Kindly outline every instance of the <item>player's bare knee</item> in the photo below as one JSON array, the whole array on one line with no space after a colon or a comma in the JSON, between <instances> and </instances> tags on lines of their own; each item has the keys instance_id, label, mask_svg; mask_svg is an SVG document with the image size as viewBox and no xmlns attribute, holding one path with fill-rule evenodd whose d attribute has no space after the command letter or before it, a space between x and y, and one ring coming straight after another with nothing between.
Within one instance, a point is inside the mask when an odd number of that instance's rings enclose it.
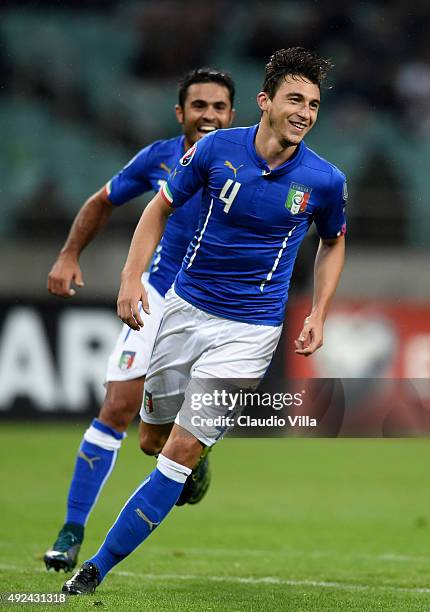
<instances>
[{"instance_id":1,"label":"player's bare knee","mask_svg":"<svg viewBox=\"0 0 430 612\"><path fill-rule=\"evenodd\" d=\"M157 455L161 452L162 448L162 445L158 445L153 443L153 441L145 439L144 440L140 440L140 448L144 454L148 455L149 456L153 456Z\"/></svg>"},{"instance_id":2,"label":"player's bare knee","mask_svg":"<svg viewBox=\"0 0 430 612\"><path fill-rule=\"evenodd\" d=\"M163 448L167 437L157 435L144 429L141 429L139 439L140 445L140 449L147 455L153 456L159 454Z\"/></svg>"},{"instance_id":3,"label":"player's bare knee","mask_svg":"<svg viewBox=\"0 0 430 612\"><path fill-rule=\"evenodd\" d=\"M139 441L141 450L148 455L157 455L162 451L171 431L173 423L159 424L158 425L145 423L144 421L141 421L139 429Z\"/></svg>"},{"instance_id":4,"label":"player's bare knee","mask_svg":"<svg viewBox=\"0 0 430 612\"><path fill-rule=\"evenodd\" d=\"M169 425L165 426L149 426L143 422L140 423L139 436L140 447L143 452L148 455L158 455L162 450L170 433L169 429Z\"/></svg>"}]
</instances>

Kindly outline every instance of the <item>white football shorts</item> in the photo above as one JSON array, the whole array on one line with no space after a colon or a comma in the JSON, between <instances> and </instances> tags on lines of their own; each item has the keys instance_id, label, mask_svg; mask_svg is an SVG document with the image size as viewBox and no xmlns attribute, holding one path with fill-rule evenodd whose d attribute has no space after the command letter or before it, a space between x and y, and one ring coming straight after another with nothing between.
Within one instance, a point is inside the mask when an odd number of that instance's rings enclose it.
<instances>
[{"instance_id":1,"label":"white football shorts","mask_svg":"<svg viewBox=\"0 0 430 612\"><path fill-rule=\"evenodd\" d=\"M140 414L142 421L152 424L162 424L174 421L189 431L204 444L210 446L226 433L215 426L206 425L205 421L225 413L225 406L203 406L199 413L200 419L193 419L196 410L192 408L191 394L211 387L210 379L234 384L238 381L249 380L256 387L268 368L280 337L282 326L255 325L221 318L203 311L180 298L171 287L166 295L164 313L152 354L145 382L144 400Z\"/></svg>"},{"instance_id":2,"label":"white football shorts","mask_svg":"<svg viewBox=\"0 0 430 612\"><path fill-rule=\"evenodd\" d=\"M106 378L106 382L133 380L146 375L155 340L163 314L165 300L152 285L148 283L148 273L144 273L141 280L147 291L150 309L150 316L140 310L145 326L138 331L133 330L124 324L113 350L108 359Z\"/></svg>"}]
</instances>

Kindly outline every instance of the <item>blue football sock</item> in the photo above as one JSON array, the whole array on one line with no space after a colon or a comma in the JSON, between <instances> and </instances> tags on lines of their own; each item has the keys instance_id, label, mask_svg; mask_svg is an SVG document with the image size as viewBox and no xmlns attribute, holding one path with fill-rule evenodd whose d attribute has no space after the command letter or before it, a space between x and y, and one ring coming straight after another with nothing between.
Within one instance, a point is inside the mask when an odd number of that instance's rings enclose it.
<instances>
[{"instance_id":1,"label":"blue football sock","mask_svg":"<svg viewBox=\"0 0 430 612\"><path fill-rule=\"evenodd\" d=\"M125 434L118 432L112 428L105 425L95 418L91 425L84 434L84 438L78 452L74 472L69 491L67 503L67 513L65 521L85 525L91 511L97 500L102 488L113 470L118 452Z\"/></svg>"},{"instance_id":2,"label":"blue football sock","mask_svg":"<svg viewBox=\"0 0 430 612\"><path fill-rule=\"evenodd\" d=\"M157 463L157 468L149 475L128 500L119 515L98 552L87 561L94 563L100 571L101 579L117 564L128 555L151 534L173 507L178 499L187 477L192 470L169 459L160 454Z\"/></svg>"}]
</instances>

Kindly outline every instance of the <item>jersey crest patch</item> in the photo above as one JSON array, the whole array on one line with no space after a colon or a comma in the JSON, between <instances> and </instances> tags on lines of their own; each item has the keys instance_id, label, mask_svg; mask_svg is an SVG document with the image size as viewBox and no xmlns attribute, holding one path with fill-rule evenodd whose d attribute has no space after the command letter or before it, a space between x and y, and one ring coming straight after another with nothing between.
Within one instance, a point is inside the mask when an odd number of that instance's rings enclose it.
<instances>
[{"instance_id":1,"label":"jersey crest patch","mask_svg":"<svg viewBox=\"0 0 430 612\"><path fill-rule=\"evenodd\" d=\"M180 160L180 165L186 167L184 166L188 166L191 162L195 154L197 148L197 144L194 144L182 157Z\"/></svg>"},{"instance_id":2,"label":"jersey crest patch","mask_svg":"<svg viewBox=\"0 0 430 612\"><path fill-rule=\"evenodd\" d=\"M153 412L153 405L152 394L146 390L145 389L143 402L144 408L144 410L149 414Z\"/></svg>"},{"instance_id":3,"label":"jersey crest patch","mask_svg":"<svg viewBox=\"0 0 430 612\"><path fill-rule=\"evenodd\" d=\"M312 188L296 183L292 182L289 190L287 196L285 207L294 215L305 211L312 191Z\"/></svg>"},{"instance_id":4,"label":"jersey crest patch","mask_svg":"<svg viewBox=\"0 0 430 612\"><path fill-rule=\"evenodd\" d=\"M133 364L136 354L136 352L130 351L123 351L120 357L118 365L121 370L127 370L131 368Z\"/></svg>"}]
</instances>

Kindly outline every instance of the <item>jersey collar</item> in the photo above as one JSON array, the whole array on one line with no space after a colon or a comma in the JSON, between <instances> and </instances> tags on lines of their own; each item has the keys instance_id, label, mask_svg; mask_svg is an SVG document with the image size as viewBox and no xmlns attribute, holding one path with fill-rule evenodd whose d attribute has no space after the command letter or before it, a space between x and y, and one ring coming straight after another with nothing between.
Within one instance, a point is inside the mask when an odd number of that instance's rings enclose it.
<instances>
[{"instance_id":1,"label":"jersey collar","mask_svg":"<svg viewBox=\"0 0 430 612\"><path fill-rule=\"evenodd\" d=\"M247 147L250 155L258 167L260 167L263 175L280 175L288 172L301 163L306 147L302 140L298 146L293 156L283 164L274 169L270 169L265 160L261 157L258 154L255 147L255 139L259 124L250 127L249 129L247 141Z\"/></svg>"}]
</instances>

